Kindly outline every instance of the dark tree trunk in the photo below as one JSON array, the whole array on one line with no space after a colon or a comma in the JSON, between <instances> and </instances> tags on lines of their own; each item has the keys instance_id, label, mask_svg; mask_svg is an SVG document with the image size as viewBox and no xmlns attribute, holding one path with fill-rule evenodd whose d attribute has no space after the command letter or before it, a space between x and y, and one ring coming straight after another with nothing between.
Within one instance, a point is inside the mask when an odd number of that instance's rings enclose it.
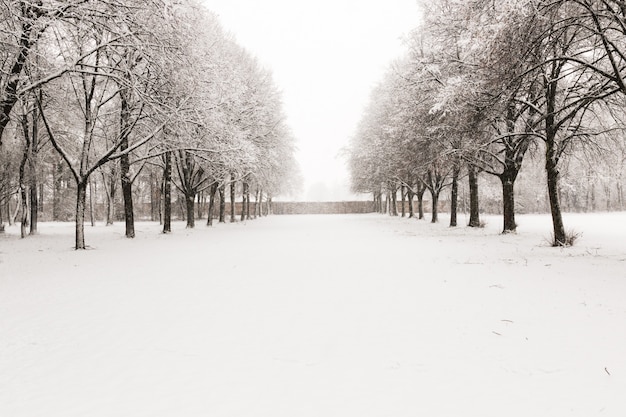
<instances>
[{"instance_id":1,"label":"dark tree trunk","mask_svg":"<svg viewBox=\"0 0 626 417\"><path fill-rule=\"evenodd\" d=\"M249 195L247 191L249 187L249 185L244 180L243 184L242 199L241 220L242 221L246 220L246 213L250 212L249 211L248 209L249 203Z\"/></svg>"},{"instance_id":2,"label":"dark tree trunk","mask_svg":"<svg viewBox=\"0 0 626 417\"><path fill-rule=\"evenodd\" d=\"M22 117L22 125L25 142L25 145L19 167L19 194L21 205L21 225L20 229L21 233L21 238L25 238L27 233L28 213L28 192L26 184L25 170L31 148L30 131L28 121L28 117L25 113Z\"/></svg>"},{"instance_id":3,"label":"dark tree trunk","mask_svg":"<svg viewBox=\"0 0 626 417\"><path fill-rule=\"evenodd\" d=\"M409 214L409 218L413 218L415 217L413 200L414 200L415 193L412 188L413 187L407 187L407 195Z\"/></svg>"},{"instance_id":4,"label":"dark tree trunk","mask_svg":"<svg viewBox=\"0 0 626 417\"><path fill-rule=\"evenodd\" d=\"M38 232L38 224L39 202L38 197L39 185L37 180L38 158L38 149L39 145L38 134L38 115L36 105L32 114L32 143L30 157L30 174L31 172L30 181L30 234L35 236Z\"/></svg>"},{"instance_id":5,"label":"dark tree trunk","mask_svg":"<svg viewBox=\"0 0 626 417\"><path fill-rule=\"evenodd\" d=\"M89 190L89 196L90 218L90 223L93 228L95 225L94 201L95 189L92 180L90 179L88 184Z\"/></svg>"},{"instance_id":6,"label":"dark tree trunk","mask_svg":"<svg viewBox=\"0 0 626 417\"><path fill-rule=\"evenodd\" d=\"M418 187L417 197L418 201L418 219L421 220L425 218L424 206L423 201L423 197L426 190L426 189L427 188L422 185Z\"/></svg>"},{"instance_id":7,"label":"dark tree trunk","mask_svg":"<svg viewBox=\"0 0 626 417\"><path fill-rule=\"evenodd\" d=\"M75 250L86 249L85 243L84 224L85 219L86 197L88 182L88 178L77 181L77 197L76 202L75 225Z\"/></svg>"},{"instance_id":8,"label":"dark tree trunk","mask_svg":"<svg viewBox=\"0 0 626 417\"><path fill-rule=\"evenodd\" d=\"M53 221L61 221L62 211L61 205L62 197L63 171L63 166L61 161L55 161L53 169L53 207L52 211Z\"/></svg>"},{"instance_id":9,"label":"dark tree trunk","mask_svg":"<svg viewBox=\"0 0 626 417\"><path fill-rule=\"evenodd\" d=\"M515 182L521 168L523 157L528 146L527 142L522 143L518 143L517 147L509 146L505 152L505 157L503 170L499 177L502 184L503 194L503 218L504 224L503 233L511 233L516 231L517 226L515 220ZM513 128L509 128L509 131L513 132Z\"/></svg>"},{"instance_id":10,"label":"dark tree trunk","mask_svg":"<svg viewBox=\"0 0 626 417\"><path fill-rule=\"evenodd\" d=\"M379 204L379 213L381 214L385 214L387 210L386 204L388 195L381 190L380 190L378 194ZM383 200L383 194L385 194L384 197L385 197Z\"/></svg>"},{"instance_id":11,"label":"dark tree trunk","mask_svg":"<svg viewBox=\"0 0 626 417\"><path fill-rule=\"evenodd\" d=\"M150 199L151 217L151 221L156 221L158 216L157 212L161 213L160 212L160 193L156 190L159 190L157 179L155 177L154 172L150 169L149 179L150 177Z\"/></svg>"},{"instance_id":12,"label":"dark tree trunk","mask_svg":"<svg viewBox=\"0 0 626 417\"><path fill-rule=\"evenodd\" d=\"M172 204L171 195L172 159L171 151L169 151L164 154L165 164L163 179L164 200L163 203L163 233L171 233L171 202Z\"/></svg>"},{"instance_id":13,"label":"dark tree trunk","mask_svg":"<svg viewBox=\"0 0 626 417\"><path fill-rule=\"evenodd\" d=\"M125 231L126 238L135 238L134 217L132 186L132 182L130 168L130 157L127 152L120 158L121 184L124 203ZM120 95L121 97L120 124L122 128L120 147L121 152L128 150L128 137L131 128L130 123L130 112L128 106L128 99L126 91L122 91Z\"/></svg>"},{"instance_id":14,"label":"dark tree trunk","mask_svg":"<svg viewBox=\"0 0 626 417\"><path fill-rule=\"evenodd\" d=\"M195 228L195 194L185 194L186 208L186 213L187 221L186 228Z\"/></svg>"},{"instance_id":15,"label":"dark tree trunk","mask_svg":"<svg viewBox=\"0 0 626 417\"><path fill-rule=\"evenodd\" d=\"M561 211L559 196L559 181L558 160L554 146L554 141L546 143L546 166L548 193L552 218L553 224L553 246L564 246L568 244Z\"/></svg>"},{"instance_id":16,"label":"dark tree trunk","mask_svg":"<svg viewBox=\"0 0 626 417\"><path fill-rule=\"evenodd\" d=\"M261 206L262 192L260 188L257 188L257 190L255 194L255 207L254 214L255 212L255 217L261 217Z\"/></svg>"},{"instance_id":17,"label":"dark tree trunk","mask_svg":"<svg viewBox=\"0 0 626 417\"><path fill-rule=\"evenodd\" d=\"M457 164L454 168L452 178L451 194L450 211L450 227L457 227L458 201L458 179L460 174L460 170Z\"/></svg>"},{"instance_id":18,"label":"dark tree trunk","mask_svg":"<svg viewBox=\"0 0 626 417\"><path fill-rule=\"evenodd\" d=\"M432 202L432 214L431 223L435 223L438 222L438 206L439 192L436 191L432 189L429 191L431 192Z\"/></svg>"},{"instance_id":19,"label":"dark tree trunk","mask_svg":"<svg viewBox=\"0 0 626 417\"><path fill-rule=\"evenodd\" d=\"M124 204L125 228L125 234L127 238L135 238L134 217L133 199L132 192L132 182L131 178L129 156L125 155L120 158L121 172L121 182ZM122 144L121 150L126 149L128 145L126 141L126 147Z\"/></svg>"},{"instance_id":20,"label":"dark tree trunk","mask_svg":"<svg viewBox=\"0 0 626 417\"><path fill-rule=\"evenodd\" d=\"M401 211L401 217L406 217L406 189L405 185L403 185L400 187L401 199L401 206L402 204Z\"/></svg>"},{"instance_id":21,"label":"dark tree trunk","mask_svg":"<svg viewBox=\"0 0 626 417\"><path fill-rule=\"evenodd\" d=\"M506 173L499 176L502 183L503 197L503 214L504 226L503 233L512 233L516 231L517 225L515 219L515 209L514 186L515 179L511 177L510 173Z\"/></svg>"},{"instance_id":22,"label":"dark tree trunk","mask_svg":"<svg viewBox=\"0 0 626 417\"><path fill-rule=\"evenodd\" d=\"M246 184L246 192L245 190L246 198L246 202L247 200L246 207L246 219L249 220L251 219L251 207L250 209L251 203L251 199L250 186L247 182Z\"/></svg>"},{"instance_id":23,"label":"dark tree trunk","mask_svg":"<svg viewBox=\"0 0 626 417\"><path fill-rule=\"evenodd\" d=\"M30 232L29 230L30 235L36 235L38 232L38 215L39 211L38 190L37 180L32 178L36 176L34 173L32 174L30 189Z\"/></svg>"},{"instance_id":24,"label":"dark tree trunk","mask_svg":"<svg viewBox=\"0 0 626 417\"><path fill-rule=\"evenodd\" d=\"M231 174L230 191L230 222L233 223L236 221L235 214L235 208L236 200L235 202L236 194L236 189L235 174Z\"/></svg>"},{"instance_id":25,"label":"dark tree trunk","mask_svg":"<svg viewBox=\"0 0 626 417\"><path fill-rule=\"evenodd\" d=\"M219 210L219 223L225 223L225 185L223 184L221 185L220 185L218 190L219 194L220 201Z\"/></svg>"},{"instance_id":26,"label":"dark tree trunk","mask_svg":"<svg viewBox=\"0 0 626 417\"><path fill-rule=\"evenodd\" d=\"M478 186L478 177L476 167L468 163L469 190L470 196L470 212L469 227L480 227L479 199Z\"/></svg>"},{"instance_id":27,"label":"dark tree trunk","mask_svg":"<svg viewBox=\"0 0 626 417\"><path fill-rule=\"evenodd\" d=\"M116 185L114 176L114 172L110 179L108 185L106 175L103 175L103 180L106 194L107 198L106 213L106 226L114 225L115 215L115 205Z\"/></svg>"},{"instance_id":28,"label":"dark tree trunk","mask_svg":"<svg viewBox=\"0 0 626 417\"><path fill-rule=\"evenodd\" d=\"M211 185L210 189L209 202L207 225L207 226L211 226L213 225L213 221L215 204L215 200L219 185L216 181Z\"/></svg>"},{"instance_id":29,"label":"dark tree trunk","mask_svg":"<svg viewBox=\"0 0 626 417\"><path fill-rule=\"evenodd\" d=\"M393 187L390 191L391 195L391 200L390 215L393 216L398 216L397 203L397 190L394 185Z\"/></svg>"},{"instance_id":30,"label":"dark tree trunk","mask_svg":"<svg viewBox=\"0 0 626 417\"><path fill-rule=\"evenodd\" d=\"M196 209L197 213L196 215L197 219L202 219L203 214L204 210L204 205L205 201L204 192L201 192L197 194L197 196Z\"/></svg>"},{"instance_id":31,"label":"dark tree trunk","mask_svg":"<svg viewBox=\"0 0 626 417\"><path fill-rule=\"evenodd\" d=\"M388 190L385 194L385 213L389 214L391 217L391 192L389 191Z\"/></svg>"},{"instance_id":32,"label":"dark tree trunk","mask_svg":"<svg viewBox=\"0 0 626 417\"><path fill-rule=\"evenodd\" d=\"M424 184L429 190L431 194L431 201L432 205L431 210L432 215L431 222L435 224L438 220L438 202L439 196L443 186L443 176L433 169L434 170L429 170L426 176L426 181Z\"/></svg>"},{"instance_id":33,"label":"dark tree trunk","mask_svg":"<svg viewBox=\"0 0 626 417\"><path fill-rule=\"evenodd\" d=\"M557 138L557 131L556 114L555 109L557 101L557 88L560 77L559 75L563 65L553 62L551 72L554 77L544 78L544 88L546 101L545 134L545 166L547 178L547 184L550 207L553 224L553 246L564 246L568 244L563 222L559 198L559 173L558 168L559 156Z\"/></svg>"},{"instance_id":34,"label":"dark tree trunk","mask_svg":"<svg viewBox=\"0 0 626 417\"><path fill-rule=\"evenodd\" d=\"M28 220L28 199L27 188L25 183L24 172L24 167L27 161L27 152L25 151L19 170L19 189L20 191L19 198L21 206L21 214L20 225L21 238L25 238L27 234Z\"/></svg>"}]
</instances>

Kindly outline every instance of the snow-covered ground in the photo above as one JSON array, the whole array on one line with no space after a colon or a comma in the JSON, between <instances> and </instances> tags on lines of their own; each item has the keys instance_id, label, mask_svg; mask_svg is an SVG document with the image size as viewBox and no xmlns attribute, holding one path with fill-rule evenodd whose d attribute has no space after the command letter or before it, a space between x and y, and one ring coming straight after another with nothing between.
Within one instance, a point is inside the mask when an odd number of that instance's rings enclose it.
<instances>
[{"instance_id":1,"label":"snow-covered ground","mask_svg":"<svg viewBox=\"0 0 626 417\"><path fill-rule=\"evenodd\" d=\"M444 217L440 224L376 215L334 216L277 216L248 222L187 230L178 222L172 235L160 235L157 223L138 223L138 238L129 241L122 236L122 226L87 228L88 251L72 251L72 224L41 224L41 235L20 241L14 226L0 240L0 417L212 416L330 417L501 416L626 416L626 214L565 215L566 225L583 234L573 249L549 248L550 220L548 216L518 216L519 234L500 236L501 218L489 217L486 229L448 228Z\"/></svg>"}]
</instances>

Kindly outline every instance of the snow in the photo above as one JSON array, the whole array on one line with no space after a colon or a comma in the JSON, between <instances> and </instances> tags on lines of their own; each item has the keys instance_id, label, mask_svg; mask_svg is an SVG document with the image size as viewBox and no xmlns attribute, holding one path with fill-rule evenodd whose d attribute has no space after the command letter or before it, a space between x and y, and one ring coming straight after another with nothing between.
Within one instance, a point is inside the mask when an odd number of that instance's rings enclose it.
<instances>
[{"instance_id":1,"label":"snow","mask_svg":"<svg viewBox=\"0 0 626 417\"><path fill-rule=\"evenodd\" d=\"M43 223L38 236L20 240L16 226L0 237L0 416L134 416L299 416L626 416L626 212L589 215L565 215L566 225L583 234L574 248L549 248L550 218L543 215L518 216L519 234L500 235L501 217L487 217L486 229L448 228L445 216L439 224L377 215L327 216L276 216L248 222L188 230L178 222L172 235L160 235L158 223L138 223L136 240L123 238L123 225L87 227L88 251L72 251L73 224Z\"/></svg>"}]
</instances>

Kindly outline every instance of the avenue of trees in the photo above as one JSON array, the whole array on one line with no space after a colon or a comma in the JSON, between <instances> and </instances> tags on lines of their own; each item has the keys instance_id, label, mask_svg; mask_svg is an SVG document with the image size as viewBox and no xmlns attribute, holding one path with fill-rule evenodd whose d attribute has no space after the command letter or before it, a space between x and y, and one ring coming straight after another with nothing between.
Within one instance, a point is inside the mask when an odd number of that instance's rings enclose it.
<instances>
[{"instance_id":1,"label":"avenue of trees","mask_svg":"<svg viewBox=\"0 0 626 417\"><path fill-rule=\"evenodd\" d=\"M206 216L208 225L212 224L214 210L224 222L227 198L231 203L230 221L234 221L235 199L242 199L241 219L250 218L266 213L262 203L291 188L297 175L293 137L285 123L280 95L268 73L222 29L216 17L193 0L0 0L0 203L0 232L6 222L20 221L22 237L37 233L37 220L76 220L76 249L85 249L84 222L102 218L109 224L118 218L125 220L127 237L134 237L134 214L162 221L164 233L171 232L172 211L180 212L192 228L197 218Z\"/></svg>"},{"instance_id":2,"label":"avenue of trees","mask_svg":"<svg viewBox=\"0 0 626 417\"><path fill-rule=\"evenodd\" d=\"M535 179L535 188L546 191L553 222L553 245L570 245L575 236L564 228L562 214L562 198L587 199L586 209L595 209L596 188L604 190L606 201L615 201L615 207L624 209L623 191L625 158L624 111L626 104L626 3L616 0L432 0L423 2L424 20L411 36L406 56L392 64L385 78L374 91L350 146L349 157L353 191L372 193L381 207L386 194L392 211L396 213L396 195L400 190L403 201L407 196L413 216L412 202L417 195L419 216L423 217L422 197L428 191L432 205L432 220L437 221L437 203L443 189L450 189L451 226L457 226L459 181L467 179L470 198L469 226L479 226L480 176L492 176L500 182L504 232L515 232L516 182L521 169L532 161L543 160L543 174Z\"/></svg>"}]
</instances>

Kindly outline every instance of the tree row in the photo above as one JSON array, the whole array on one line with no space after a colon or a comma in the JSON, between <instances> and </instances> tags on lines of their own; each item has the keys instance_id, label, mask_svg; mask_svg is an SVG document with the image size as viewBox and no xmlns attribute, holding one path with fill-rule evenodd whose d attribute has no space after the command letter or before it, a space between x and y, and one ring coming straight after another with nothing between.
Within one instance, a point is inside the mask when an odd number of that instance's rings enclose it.
<instances>
[{"instance_id":1,"label":"tree row","mask_svg":"<svg viewBox=\"0 0 626 417\"><path fill-rule=\"evenodd\" d=\"M285 123L280 96L269 72L264 69L222 29L215 15L192 0L39 0L2 2L1 16L0 87L0 229L13 204L22 226L22 236L37 232L38 214L42 212L42 199L53 202L53 219L59 220L61 201L71 189L76 227L75 247L85 249L85 212L92 214L94 201L106 200L109 223L117 189L121 190L127 237L134 237L134 199L149 186L151 201L157 198L165 232L171 232L172 194L184 198L188 227L194 227L194 203L199 194L213 202L217 194L224 201L224 189L230 189L232 199L236 191L248 205L253 193L258 201L266 200L292 186L289 181L297 176L293 137Z\"/></svg>"},{"instance_id":2,"label":"tree row","mask_svg":"<svg viewBox=\"0 0 626 417\"><path fill-rule=\"evenodd\" d=\"M398 190L421 203L424 193L428 191L432 201L433 221L437 221L437 203L443 190L450 188L451 227L457 225L458 193L459 181L466 176L470 193L470 227L480 226L478 176L490 175L499 179L502 189L503 232L515 232L515 184L526 158L543 156L544 179L537 178L537 190L544 182L553 223L553 245L558 246L571 244L575 236L565 231L562 215L561 200L563 196L562 171L577 166L581 177L603 171L614 179L616 198L623 207L623 175L626 159L624 135L624 108L626 93L626 9L620 0L523 0L494 2L485 0L437 0L423 3L424 20L409 38L407 55L392 64L385 78L374 90L350 147L352 186L355 191L373 193L378 202L386 192L394 203Z\"/></svg>"}]
</instances>

